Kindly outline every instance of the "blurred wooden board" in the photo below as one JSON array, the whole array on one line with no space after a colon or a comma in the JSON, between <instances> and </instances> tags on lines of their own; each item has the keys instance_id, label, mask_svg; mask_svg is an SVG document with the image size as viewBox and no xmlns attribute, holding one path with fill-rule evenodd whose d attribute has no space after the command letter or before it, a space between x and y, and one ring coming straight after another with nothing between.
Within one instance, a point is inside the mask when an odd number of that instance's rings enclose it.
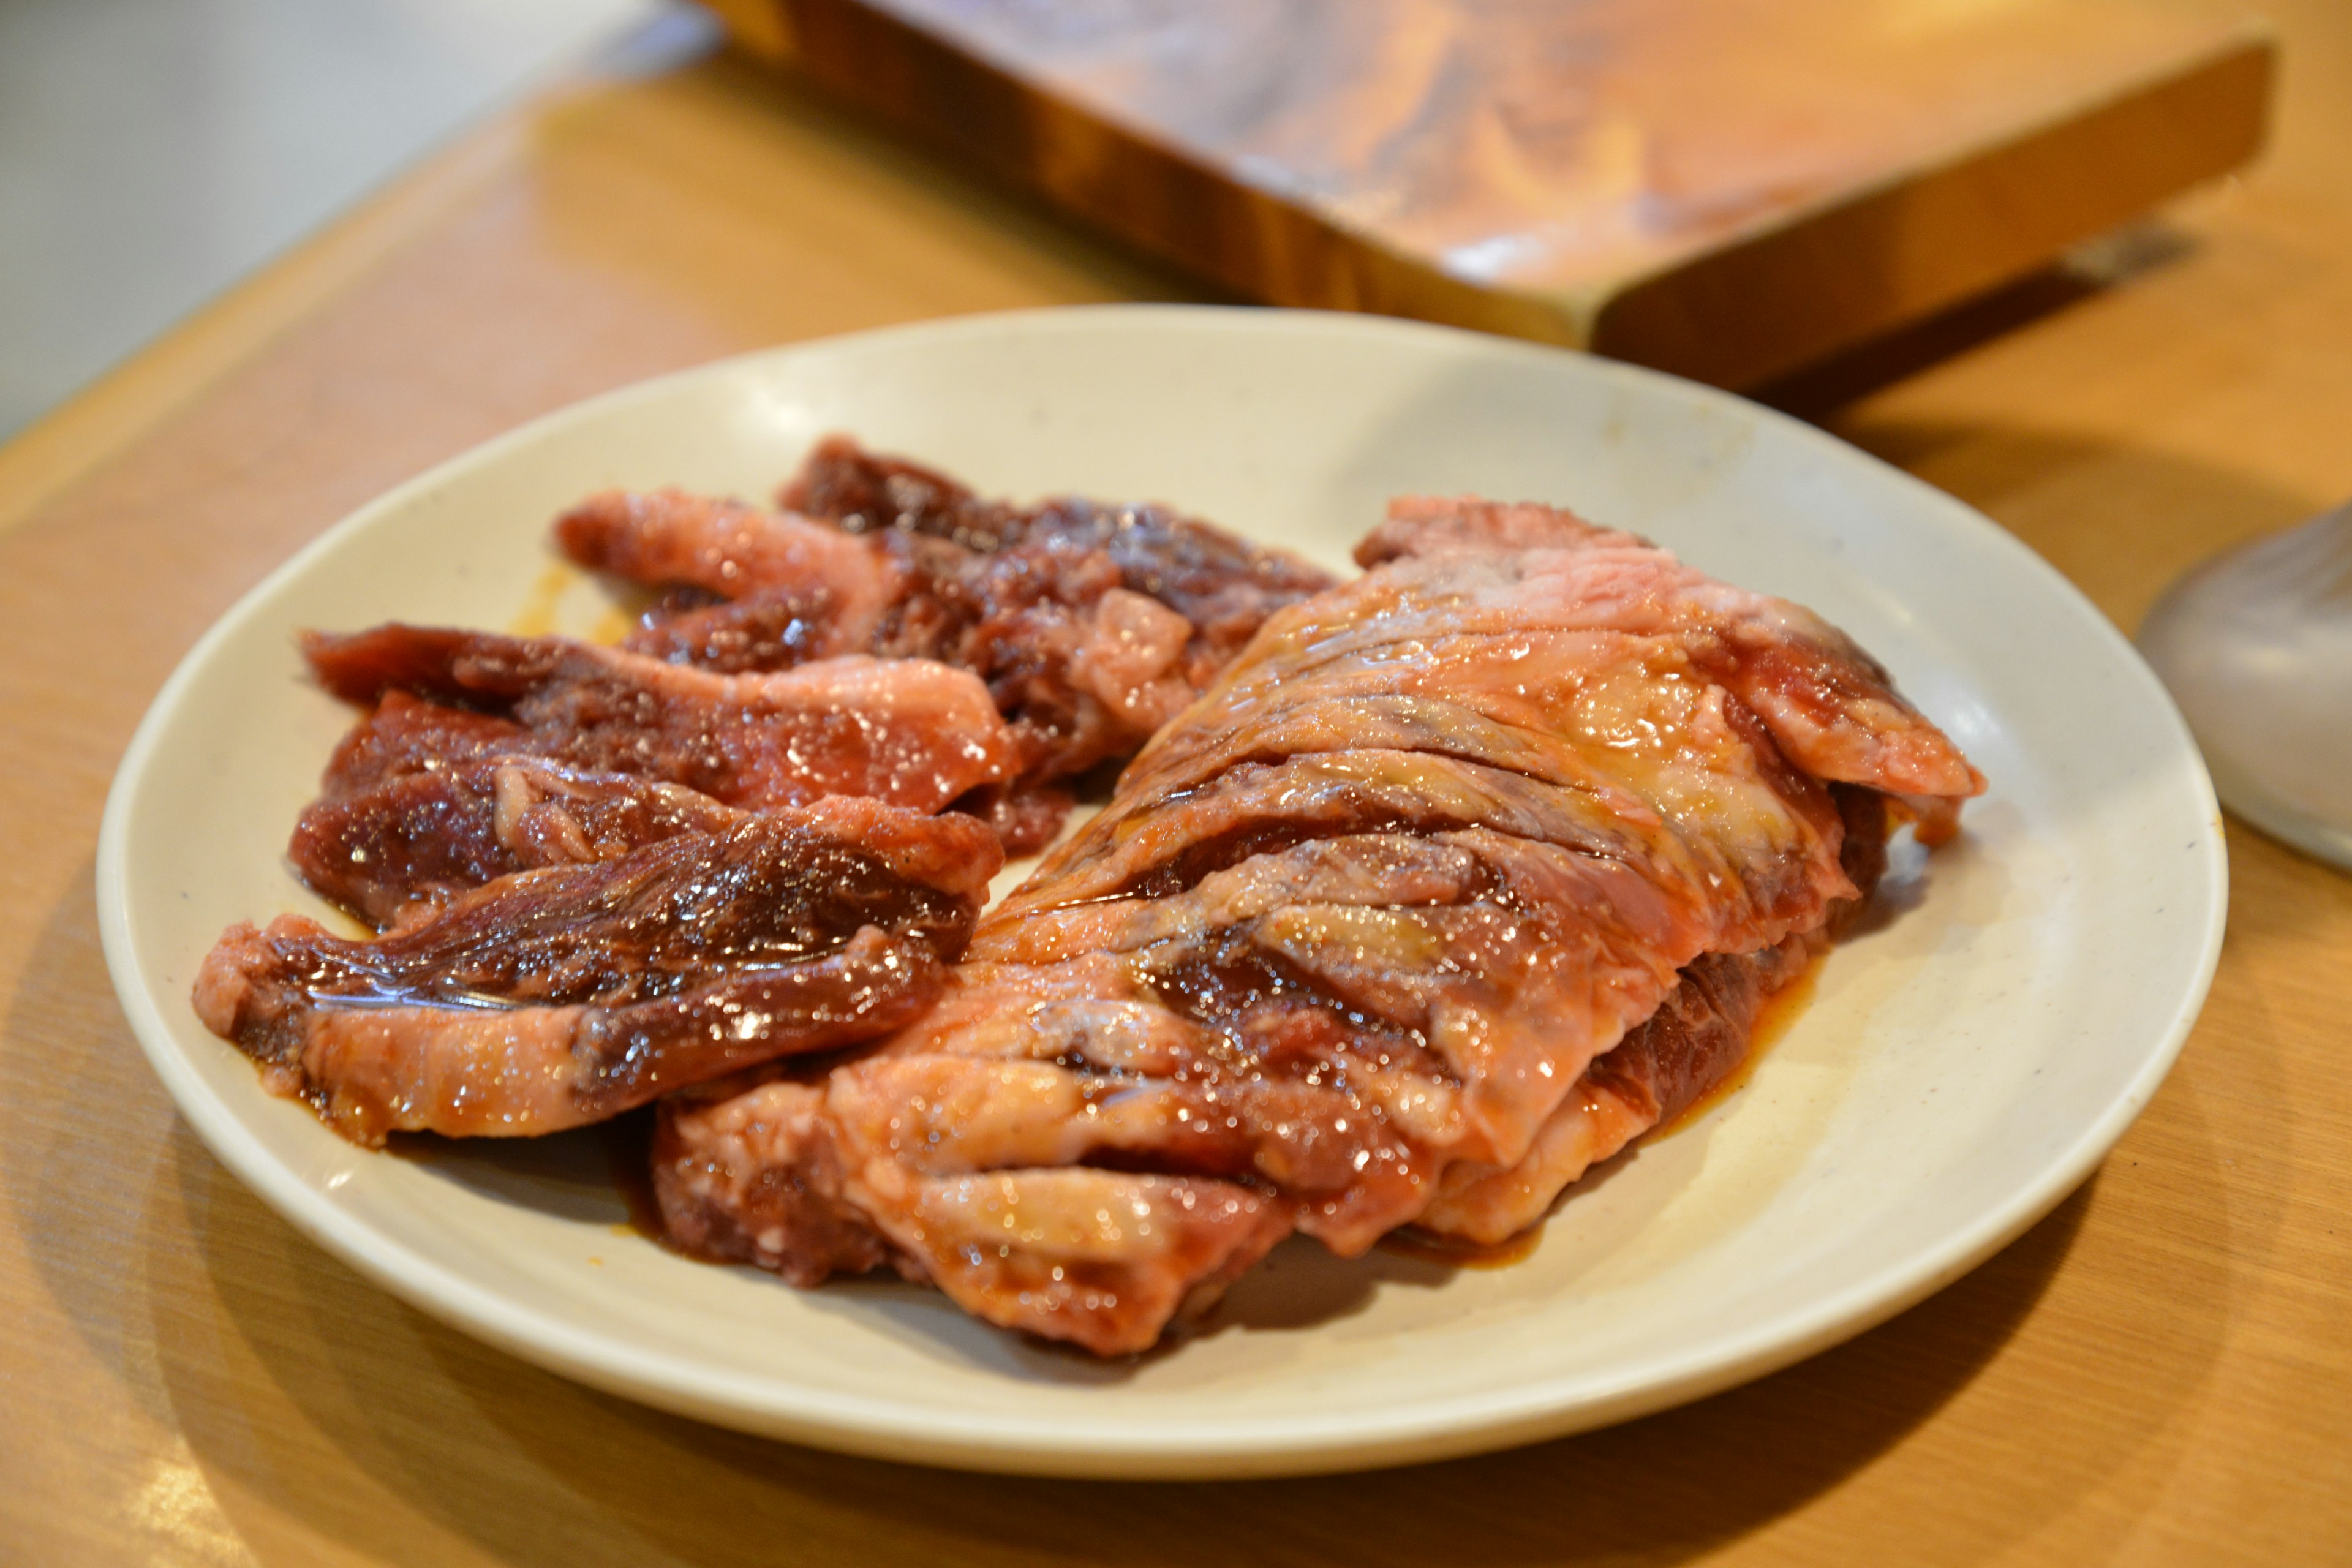
<instances>
[{"instance_id":1,"label":"blurred wooden board","mask_svg":"<svg viewBox=\"0 0 2352 1568\"><path fill-rule=\"evenodd\" d=\"M744 46L1042 193L1135 243L1266 302L1381 310L1582 346L1728 385L1749 384L1999 283L2253 155L2261 141L2275 54L2266 25L2147 0L709 0Z\"/></svg>"}]
</instances>

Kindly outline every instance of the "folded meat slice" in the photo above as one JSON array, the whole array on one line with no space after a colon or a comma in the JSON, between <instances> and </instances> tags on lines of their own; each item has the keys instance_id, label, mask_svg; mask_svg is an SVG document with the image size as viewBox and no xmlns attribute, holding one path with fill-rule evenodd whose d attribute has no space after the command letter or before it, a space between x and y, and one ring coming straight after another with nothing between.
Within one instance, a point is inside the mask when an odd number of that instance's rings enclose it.
<instances>
[{"instance_id":1,"label":"folded meat slice","mask_svg":"<svg viewBox=\"0 0 2352 1568\"><path fill-rule=\"evenodd\" d=\"M651 585L687 589L724 601L658 607L625 646L651 657L719 671L773 669L845 652L945 660L981 675L1022 743L1024 795L1129 753L1190 701L1273 609L1329 585L1328 574L1160 508L1113 508L1066 499L1026 511L979 500L951 480L897 459L875 458L839 437L822 445L787 493L822 519L670 491L598 495L557 521L557 542L577 562ZM1067 805L1051 793L995 814L1015 853L1043 847Z\"/></svg>"},{"instance_id":2,"label":"folded meat slice","mask_svg":"<svg viewBox=\"0 0 2352 1568\"><path fill-rule=\"evenodd\" d=\"M1885 669L1835 629L1803 607L1716 582L1660 550L1619 535L1600 535L1571 519L1579 543L1558 548L1476 548L1447 530L1426 553L1401 553L1346 585L1271 616L1250 658L1230 668L1203 702L1219 722L1172 726L1139 757L1120 793L1138 801L1194 786L1238 762L1308 750L1345 749L1353 710L1400 699L1430 700L1534 742L1549 765L1571 766L1577 754L1632 784L1636 764L1675 765L1675 750L1646 732L1662 721L1696 723L1714 711L1731 728L1760 728L1785 763L1818 780L1859 783L1910 800L1940 821L1948 804L1981 791L1983 781L1955 746L1895 691ZM1391 542L1407 549L1416 536L1400 531Z\"/></svg>"},{"instance_id":3,"label":"folded meat slice","mask_svg":"<svg viewBox=\"0 0 2352 1568\"><path fill-rule=\"evenodd\" d=\"M339 1132L370 1144L394 1130L526 1136L602 1119L672 1089L784 1056L854 1043L911 1019L929 1003L966 937L1001 855L986 828L964 816L929 816L856 798L748 816L719 832L678 834L614 859L515 873L472 890L372 942L341 939L299 915L230 929L205 960L194 988L198 1016L258 1061L272 1091L307 1099Z\"/></svg>"},{"instance_id":4,"label":"folded meat slice","mask_svg":"<svg viewBox=\"0 0 2352 1568\"><path fill-rule=\"evenodd\" d=\"M732 668L778 668L815 658L871 651L886 614L907 593L900 565L866 542L803 518L767 511L741 502L668 489L649 492L605 491L559 517L553 530L558 546L579 563L650 586L695 588L722 599L760 599L791 613L777 626L803 623L766 657L774 662L729 662Z\"/></svg>"},{"instance_id":5,"label":"folded meat slice","mask_svg":"<svg viewBox=\"0 0 2352 1568\"><path fill-rule=\"evenodd\" d=\"M1891 801L1915 820L1947 821L1981 779L1851 643L1799 608L1715 584L1658 550L1547 509L1408 502L1367 548L1381 561L1361 579L1273 615L1242 657L1128 768L1109 805L981 923L953 986L926 1017L791 1090L796 1132L761 1155L733 1152L727 1179L676 1183L680 1233L751 1239L747 1256L804 1279L880 1255L921 1270L916 1196L933 1182L1059 1167L1227 1182L1280 1201L1297 1227L1347 1255L1412 1222L1479 1238L1530 1223L1573 1176L1722 1080L1742 1059L1759 1005L1876 878ZM824 1225L723 1219L747 1193L823 1193Z\"/></svg>"},{"instance_id":6,"label":"folded meat slice","mask_svg":"<svg viewBox=\"0 0 2352 1568\"><path fill-rule=\"evenodd\" d=\"M1190 660L1221 664L1239 652L1271 612L1331 586L1331 575L1285 552L1265 548L1223 529L1161 506L1108 503L1064 495L1024 510L980 499L952 479L901 458L873 454L845 436L821 441L778 499L788 510L835 522L846 531L923 536L990 555L1025 548L1101 553L1125 589L1164 605L1191 624L1195 643Z\"/></svg>"},{"instance_id":7,"label":"folded meat slice","mask_svg":"<svg viewBox=\"0 0 2352 1568\"><path fill-rule=\"evenodd\" d=\"M584 769L631 773L684 785L730 805L756 810L834 795L865 795L921 811L937 811L969 792L1007 781L1016 769L1015 744L982 686L968 672L920 659L834 658L772 674L722 676L587 643L394 624L351 635L306 634L303 651L320 682L339 698L365 705L403 693L471 717L423 720L413 706L400 705L391 738L363 734L347 741L329 770L330 792L366 789L402 766L498 752L527 752Z\"/></svg>"},{"instance_id":8,"label":"folded meat slice","mask_svg":"<svg viewBox=\"0 0 2352 1568\"><path fill-rule=\"evenodd\" d=\"M1596 1058L1535 1136L1525 1156L1508 1168L1466 1161L1448 1166L1434 1196L1414 1222L1423 1231L1484 1245L1501 1243L1541 1219L1560 1193L1593 1165L1617 1153L1643 1134L1669 1122L1740 1070L1748 1059L1752 1034L1766 1002L1817 955L1819 942L1809 933L1753 954L1708 954L1687 966L1661 1006L1611 1050Z\"/></svg>"},{"instance_id":9,"label":"folded meat slice","mask_svg":"<svg viewBox=\"0 0 2352 1568\"><path fill-rule=\"evenodd\" d=\"M593 773L531 757L493 754L398 773L370 787L331 794L303 810L289 847L289 858L309 887L381 930L424 911L463 890L526 868L610 859L679 833L720 831L747 815L679 785L625 774ZM815 803L819 809L851 797L827 796Z\"/></svg>"},{"instance_id":10,"label":"folded meat slice","mask_svg":"<svg viewBox=\"0 0 2352 1568\"><path fill-rule=\"evenodd\" d=\"M1147 1350L1173 1321L1199 1314L1290 1229L1284 1205L1247 1186L1213 1179L1131 1173L1066 1165L926 1175L887 1159L845 1168L825 1130L823 1088L786 1079L722 1097L680 1096L663 1102L654 1159L656 1190L673 1241L698 1257L762 1264L809 1286L835 1271L856 1273L891 1263L909 1279L936 1285L962 1309L991 1322L1073 1342L1105 1356Z\"/></svg>"},{"instance_id":11,"label":"folded meat slice","mask_svg":"<svg viewBox=\"0 0 2352 1568\"><path fill-rule=\"evenodd\" d=\"M1862 787L1833 786L1845 830L1840 861L1857 891L1853 899L1832 902L1822 923L1755 952L1706 954L1682 970L1675 988L1652 1015L1593 1063L1538 1131L1522 1161L1508 1168L1463 1162L1448 1167L1434 1199L1414 1223L1422 1230L1481 1245L1497 1244L1538 1221L1570 1184L1648 1131L1669 1124L1746 1067L1763 1005L1823 952L1842 926L1874 891L1886 866L1887 797Z\"/></svg>"}]
</instances>

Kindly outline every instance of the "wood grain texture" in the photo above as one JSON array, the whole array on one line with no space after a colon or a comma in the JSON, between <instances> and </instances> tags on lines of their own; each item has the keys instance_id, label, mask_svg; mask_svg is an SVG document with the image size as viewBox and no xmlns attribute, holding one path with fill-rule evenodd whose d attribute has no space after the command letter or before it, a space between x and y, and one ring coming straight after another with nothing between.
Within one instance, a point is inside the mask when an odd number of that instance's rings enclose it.
<instances>
[{"instance_id":1,"label":"wood grain texture","mask_svg":"<svg viewBox=\"0 0 2352 1568\"><path fill-rule=\"evenodd\" d=\"M0 1561L26 1563L722 1565L762 1563L1795 1564L2339 1563L2352 1557L2352 1081L2343 1068L2352 973L2352 881L2232 826L2231 921L2211 1001L2177 1070L2096 1177L2027 1237L1945 1292L1862 1339L1751 1386L1627 1426L1507 1454L1370 1477L1231 1486L1057 1485L925 1472L744 1439L583 1391L439 1328L329 1260L241 1190L178 1125L115 1009L95 935L90 862L102 793L121 747L166 669L239 592L349 508L427 464L572 397L723 353L844 329L1000 306L1184 293L1057 219L967 184L751 69L725 60L541 101L502 130L490 169L365 268L218 360L215 380L165 412L110 383L78 407L96 463L0 539ZM1989 338L1822 415L1833 429L1992 512L2129 626L2174 572L2352 492L2352 15L2333 0L2280 5L2290 61L2277 152L2255 178L2185 213L2125 282L2048 291Z\"/></svg>"},{"instance_id":2,"label":"wood grain texture","mask_svg":"<svg viewBox=\"0 0 2352 1568\"><path fill-rule=\"evenodd\" d=\"M1746 385L2000 281L2251 156L2261 138L2273 62L2266 26L2156 0L1231 0L1177 5L1160 0L709 0L749 50L776 59L1146 247L1266 302L1389 311L1575 344L1729 385Z\"/></svg>"}]
</instances>

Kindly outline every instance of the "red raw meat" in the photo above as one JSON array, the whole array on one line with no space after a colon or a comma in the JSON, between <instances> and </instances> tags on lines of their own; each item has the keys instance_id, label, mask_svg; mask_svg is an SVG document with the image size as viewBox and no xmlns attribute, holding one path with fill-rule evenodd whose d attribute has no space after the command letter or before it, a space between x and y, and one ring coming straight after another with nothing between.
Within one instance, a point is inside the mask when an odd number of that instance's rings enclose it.
<instances>
[{"instance_id":1,"label":"red raw meat","mask_svg":"<svg viewBox=\"0 0 2352 1568\"><path fill-rule=\"evenodd\" d=\"M398 1129L465 1135L528 1136L599 1120L677 1089L784 1056L851 1044L911 1020L930 1002L964 942L1001 856L988 829L965 816L927 816L865 799L837 799L749 816L717 833L682 833L618 858L507 875L373 941L342 940L299 915L231 928L205 961L193 994L205 1025L257 1059L272 1091L307 1099L340 1133L368 1144Z\"/></svg>"},{"instance_id":2,"label":"red raw meat","mask_svg":"<svg viewBox=\"0 0 2352 1568\"><path fill-rule=\"evenodd\" d=\"M835 795L862 795L920 811L937 811L968 792L1009 779L1016 767L1016 745L984 689L970 673L927 660L843 657L771 674L724 676L559 637L532 638L394 624L351 635L306 634L303 651L321 683L338 697L362 705L404 693L472 716L422 718L406 703L392 708L399 740L378 737L373 721L344 743L328 774L330 795L366 788L406 765L501 752L529 752L580 768L635 774L684 785L727 805L754 810Z\"/></svg>"},{"instance_id":3,"label":"red raw meat","mask_svg":"<svg viewBox=\"0 0 2352 1568\"><path fill-rule=\"evenodd\" d=\"M897 459L877 458L837 437L822 445L785 496L811 513L773 513L673 490L599 495L557 521L557 542L577 562L654 586L688 589L722 601L658 608L625 646L651 657L724 672L775 669L847 652L946 660L981 675L1022 743L1021 778L993 816L1015 853L1043 847L1067 807L1053 783L1130 753L1192 699L1272 610L1329 585L1328 574L1163 509L1059 500L1026 511L982 501L946 478Z\"/></svg>"},{"instance_id":4,"label":"red raw meat","mask_svg":"<svg viewBox=\"0 0 2352 1568\"><path fill-rule=\"evenodd\" d=\"M1365 546L1381 563L1360 579L1273 614L1242 656L1129 766L1110 804L982 923L950 992L925 1017L839 1066L665 1108L656 1177L673 1231L685 1245L751 1258L803 1281L887 1259L982 1316L1108 1352L1147 1346L1286 1225L1350 1255L1405 1223L1488 1239L1536 1218L1565 1183L1737 1068L1759 1005L1876 879L1891 811L1940 832L1982 779L1850 641L1801 607L1714 583L1654 548L1549 509L1411 500ZM1032 1289L1064 1256L1016 1228L977 1272L926 1207L940 1185L989 1180L1080 1206L1113 1180L1208 1184L1254 1197L1245 1243L1126 1249L1116 1303L1086 1308Z\"/></svg>"}]
</instances>

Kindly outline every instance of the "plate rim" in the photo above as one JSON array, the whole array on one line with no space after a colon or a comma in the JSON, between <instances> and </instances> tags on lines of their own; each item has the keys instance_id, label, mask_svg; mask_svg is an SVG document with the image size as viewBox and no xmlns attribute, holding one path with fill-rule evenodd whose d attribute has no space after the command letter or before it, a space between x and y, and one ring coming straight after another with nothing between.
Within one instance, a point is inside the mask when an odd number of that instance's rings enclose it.
<instances>
[{"instance_id":1,"label":"plate rim","mask_svg":"<svg viewBox=\"0 0 2352 1568\"><path fill-rule=\"evenodd\" d=\"M444 459L349 510L240 595L182 657L150 704L115 770L102 816L95 867L100 931L110 979L143 1054L198 1139L249 1190L312 1242L410 1306L527 1362L640 1403L751 1432L868 1457L986 1471L1103 1479L1256 1477L1371 1468L1496 1449L1631 1419L1766 1375L1884 1322L1964 1274L2029 1228L2083 1183L2152 1099L2192 1032L2217 968L2228 906L2228 853L2210 776L2177 707L2126 636L2063 574L1977 509L1814 426L1718 389L1599 356L1396 318L1255 307L1112 303L974 313L810 339L732 355L636 381L549 411ZM2067 597L2168 721L2205 809L2198 846L2207 907L2198 959L2159 1039L2112 1100L2033 1175L1969 1224L1839 1291L1705 1341L1595 1388L1589 1372L1567 1391L1556 1376L1514 1390L1419 1400L1398 1414L1296 1419L1270 1431L1260 1420L1158 1435L990 1413L929 1412L904 1400L763 1384L758 1402L733 1398L714 1372L533 1312L373 1231L244 1135L236 1114L183 1057L134 951L127 852L132 799L173 714L215 656L289 583L376 519L569 423L661 396L683 384L897 341L1097 330L1100 323L1164 330L1321 334L1442 343L1582 374L1759 421L1843 464L1861 463L1907 489L1949 530L1968 531Z\"/></svg>"}]
</instances>

